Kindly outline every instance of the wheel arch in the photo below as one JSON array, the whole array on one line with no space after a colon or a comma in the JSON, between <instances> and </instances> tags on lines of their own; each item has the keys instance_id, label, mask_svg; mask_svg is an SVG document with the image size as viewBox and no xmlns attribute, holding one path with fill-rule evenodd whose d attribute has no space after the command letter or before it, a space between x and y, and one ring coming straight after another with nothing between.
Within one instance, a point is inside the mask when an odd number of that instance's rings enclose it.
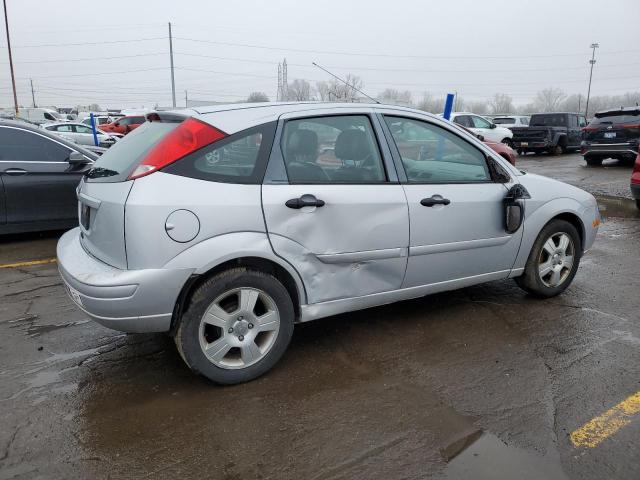
<instances>
[{"instance_id":1,"label":"wheel arch","mask_svg":"<svg viewBox=\"0 0 640 480\"><path fill-rule=\"evenodd\" d=\"M283 284L291 296L297 320L300 314L300 306L307 301L305 287L300 276L293 266L274 254L266 234L262 232L236 232L211 238L193 246L168 262L164 268L189 268L194 272L183 286L175 304L171 325L171 331L173 332L183 307L189 300L191 293L203 282L210 277L230 268L244 267L261 271L271 274Z\"/></svg>"}]
</instances>

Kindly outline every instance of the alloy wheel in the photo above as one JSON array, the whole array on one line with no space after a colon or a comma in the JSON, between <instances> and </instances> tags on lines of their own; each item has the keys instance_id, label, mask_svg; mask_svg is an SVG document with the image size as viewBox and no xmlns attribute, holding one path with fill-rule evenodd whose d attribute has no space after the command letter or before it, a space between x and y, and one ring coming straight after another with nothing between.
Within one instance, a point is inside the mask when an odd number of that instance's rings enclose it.
<instances>
[{"instance_id":1,"label":"alloy wheel","mask_svg":"<svg viewBox=\"0 0 640 480\"><path fill-rule=\"evenodd\" d=\"M563 283L569 277L574 264L575 252L574 242L568 234L564 232L557 232L550 236L544 244L539 256L538 263L538 272L540 279L545 286L553 288L557 287Z\"/></svg>"}]
</instances>

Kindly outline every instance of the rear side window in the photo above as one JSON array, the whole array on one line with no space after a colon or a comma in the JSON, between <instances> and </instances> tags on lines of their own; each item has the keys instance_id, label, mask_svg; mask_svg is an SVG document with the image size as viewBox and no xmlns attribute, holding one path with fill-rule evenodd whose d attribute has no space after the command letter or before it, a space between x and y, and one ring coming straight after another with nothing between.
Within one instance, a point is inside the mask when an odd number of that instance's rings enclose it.
<instances>
[{"instance_id":1,"label":"rear side window","mask_svg":"<svg viewBox=\"0 0 640 480\"><path fill-rule=\"evenodd\" d=\"M289 182L295 184L331 184L336 183L345 184L365 184L386 182L386 176L376 138L369 117L365 115L342 115L289 120L285 125L281 145Z\"/></svg>"},{"instance_id":2,"label":"rear side window","mask_svg":"<svg viewBox=\"0 0 640 480\"><path fill-rule=\"evenodd\" d=\"M15 128L0 128L0 160L26 162L67 162L71 150L49 139L35 133Z\"/></svg>"},{"instance_id":3,"label":"rear side window","mask_svg":"<svg viewBox=\"0 0 640 480\"><path fill-rule=\"evenodd\" d=\"M87 181L104 182L117 182L126 180L131 173L153 147L170 131L177 127L178 123L146 122L110 147L96 162L86 175Z\"/></svg>"},{"instance_id":4,"label":"rear side window","mask_svg":"<svg viewBox=\"0 0 640 480\"><path fill-rule=\"evenodd\" d=\"M530 126L566 126L566 116L562 114L544 114L540 115L533 115L530 120Z\"/></svg>"},{"instance_id":5,"label":"rear side window","mask_svg":"<svg viewBox=\"0 0 640 480\"><path fill-rule=\"evenodd\" d=\"M215 182L251 184L257 184L262 182L275 132L276 122L270 123L251 128L234 134L190 154L178 161L165 167L162 171L166 173ZM145 126L139 127L134 133Z\"/></svg>"}]
</instances>

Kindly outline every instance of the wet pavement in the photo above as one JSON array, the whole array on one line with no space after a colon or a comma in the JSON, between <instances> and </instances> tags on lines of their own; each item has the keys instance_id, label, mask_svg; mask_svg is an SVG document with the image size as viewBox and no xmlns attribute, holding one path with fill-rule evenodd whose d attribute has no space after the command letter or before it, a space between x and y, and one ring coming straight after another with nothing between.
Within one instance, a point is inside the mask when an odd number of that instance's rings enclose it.
<instances>
[{"instance_id":1,"label":"wet pavement","mask_svg":"<svg viewBox=\"0 0 640 480\"><path fill-rule=\"evenodd\" d=\"M631 199L630 184L632 165L624 164L612 159L603 160L603 165L594 167L587 166L582 156L576 153L554 156L546 154L536 155L532 154L520 155L516 161L516 166L520 169L533 173L548 176L579 187L595 195L622 197Z\"/></svg>"},{"instance_id":2,"label":"wet pavement","mask_svg":"<svg viewBox=\"0 0 640 480\"><path fill-rule=\"evenodd\" d=\"M601 202L605 219L594 247L584 259L572 286L560 297L543 301L527 296L510 281L496 282L299 325L287 354L273 371L254 382L232 387L216 387L193 375L184 365L167 335L125 335L91 323L67 299L53 263L0 269L0 479L37 478L390 479L402 478L483 479L640 479L640 415L630 416L630 421L593 448L573 446L570 433L640 390L640 255L640 221L631 201L615 198L609 190ZM53 257L58 234L12 236L0 240L0 265Z\"/></svg>"}]
</instances>

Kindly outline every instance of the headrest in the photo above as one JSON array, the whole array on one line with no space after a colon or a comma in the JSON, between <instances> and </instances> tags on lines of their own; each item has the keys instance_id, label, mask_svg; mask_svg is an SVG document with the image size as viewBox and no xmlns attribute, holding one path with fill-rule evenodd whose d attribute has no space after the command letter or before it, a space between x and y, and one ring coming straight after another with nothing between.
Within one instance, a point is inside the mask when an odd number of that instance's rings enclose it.
<instances>
[{"instance_id":1,"label":"headrest","mask_svg":"<svg viewBox=\"0 0 640 480\"><path fill-rule=\"evenodd\" d=\"M350 129L342 132L337 137L335 145L335 156L343 160L361 160L366 158L371 152L368 144L366 135L362 130L354 129Z\"/></svg>"},{"instance_id":2,"label":"headrest","mask_svg":"<svg viewBox=\"0 0 640 480\"><path fill-rule=\"evenodd\" d=\"M318 136L314 131L305 129L300 129L292 132L287 143L287 154L292 157L299 156L316 156L318 153Z\"/></svg>"}]
</instances>

